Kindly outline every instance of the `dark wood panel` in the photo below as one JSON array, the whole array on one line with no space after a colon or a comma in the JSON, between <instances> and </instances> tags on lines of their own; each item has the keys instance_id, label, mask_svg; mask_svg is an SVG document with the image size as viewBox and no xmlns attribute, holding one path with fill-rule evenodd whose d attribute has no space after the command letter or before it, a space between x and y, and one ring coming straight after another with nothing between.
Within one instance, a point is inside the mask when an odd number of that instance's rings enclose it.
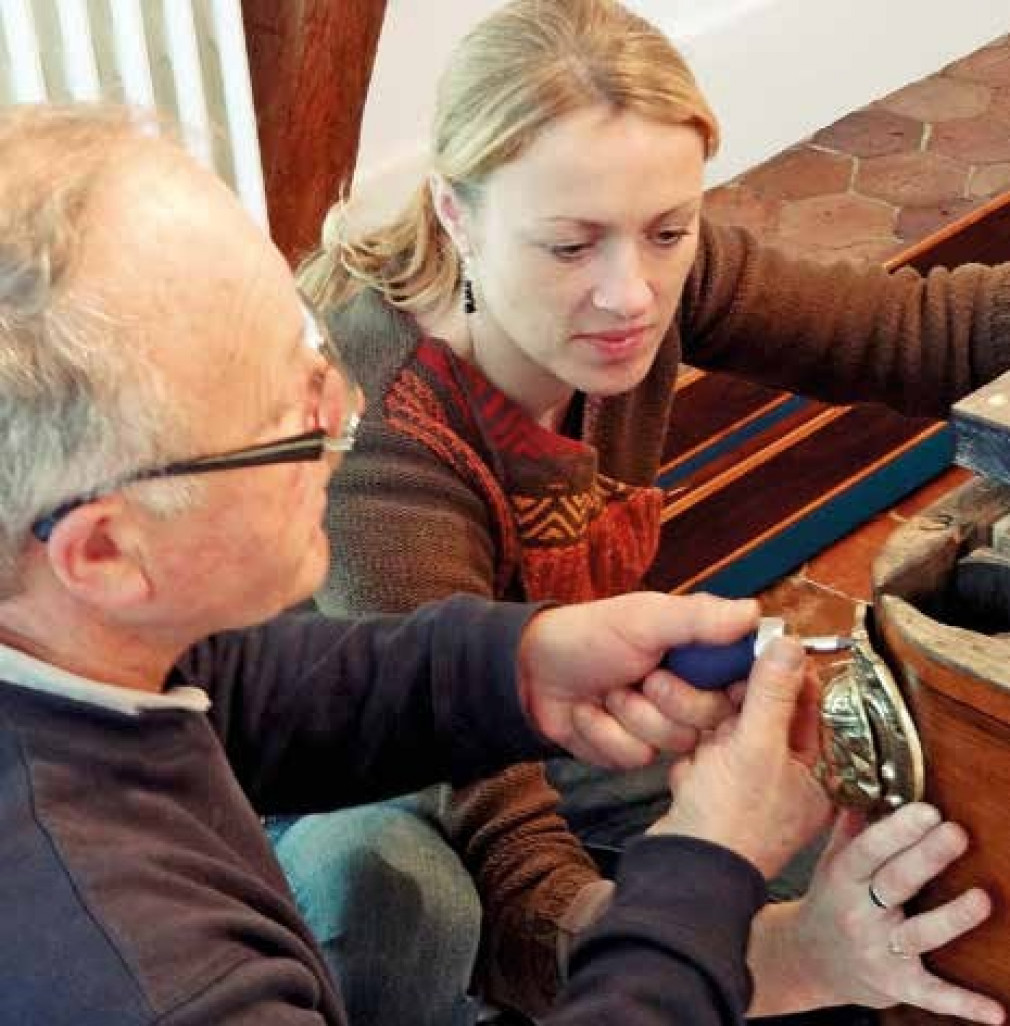
<instances>
[{"instance_id":1,"label":"dark wood panel","mask_svg":"<svg viewBox=\"0 0 1010 1026\"><path fill-rule=\"evenodd\" d=\"M386 5L385 0L242 0L245 27L273 238L292 263L315 245L324 213L352 174L358 150L361 121Z\"/></svg>"},{"instance_id":2,"label":"dark wood panel","mask_svg":"<svg viewBox=\"0 0 1010 1026\"><path fill-rule=\"evenodd\" d=\"M664 469L697 447L709 443L714 436L731 429L742 421L753 418L785 401L781 392L724 374L701 373L677 389L677 403L688 403L711 412L703 419L679 417L667 435L662 460Z\"/></svg>"},{"instance_id":3,"label":"dark wood panel","mask_svg":"<svg viewBox=\"0 0 1010 1026\"><path fill-rule=\"evenodd\" d=\"M714 574L725 568L725 560L739 559L827 502L830 498L881 471L880 466L914 438L931 430L931 422L906 420L877 409L831 407L811 401L798 419L784 424L785 434L776 429L697 472L666 496L659 553L649 574L650 584L674 591L710 586ZM746 457L754 461L744 469L737 465ZM797 551L794 565L808 555ZM706 491L699 499L694 493L697 489Z\"/></svg>"}]
</instances>

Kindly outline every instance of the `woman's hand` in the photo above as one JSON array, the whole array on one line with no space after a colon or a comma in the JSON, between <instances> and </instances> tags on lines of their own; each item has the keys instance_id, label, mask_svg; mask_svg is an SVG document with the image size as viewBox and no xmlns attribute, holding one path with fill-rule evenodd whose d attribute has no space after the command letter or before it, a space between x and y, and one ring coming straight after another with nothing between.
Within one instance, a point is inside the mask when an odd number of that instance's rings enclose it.
<instances>
[{"instance_id":1,"label":"woman's hand","mask_svg":"<svg viewBox=\"0 0 1010 1026\"><path fill-rule=\"evenodd\" d=\"M934 910L906 917L901 906L966 850L969 840L961 827L943 820L934 808L917 802L864 829L861 817L851 812L841 813L804 899L785 905L768 907L756 923L751 948L751 963L757 984L757 998L750 1014L792 1011L823 1005L856 1004L878 1008L903 1003L981 1023L1003 1023L1004 1011L997 1002L939 978L924 966L921 956L940 947L985 921L992 908L987 895L976 887Z\"/></svg>"}]
</instances>

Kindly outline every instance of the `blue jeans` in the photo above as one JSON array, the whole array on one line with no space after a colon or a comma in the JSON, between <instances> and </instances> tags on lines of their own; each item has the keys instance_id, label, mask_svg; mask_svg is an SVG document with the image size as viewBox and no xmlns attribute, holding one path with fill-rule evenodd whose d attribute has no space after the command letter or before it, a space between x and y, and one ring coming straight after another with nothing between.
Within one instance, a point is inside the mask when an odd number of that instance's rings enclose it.
<instances>
[{"instance_id":1,"label":"blue jeans","mask_svg":"<svg viewBox=\"0 0 1010 1026\"><path fill-rule=\"evenodd\" d=\"M473 1026L478 1005L467 993L480 939L481 906L472 878L445 840L434 819L438 795L431 790L406 798L324 814L270 820L266 828L305 920L320 943L328 965L338 981L352 1026Z\"/></svg>"},{"instance_id":2,"label":"blue jeans","mask_svg":"<svg viewBox=\"0 0 1010 1026\"><path fill-rule=\"evenodd\" d=\"M662 760L641 769L625 772L611 771L562 758L547 762L547 777L561 795L560 812L606 876L614 876L621 851L632 838L641 834L669 810L671 803L668 780L669 762ZM772 901L787 901L801 896L807 890L814 868L828 837L826 833L793 857L776 878L769 883L769 896Z\"/></svg>"},{"instance_id":3,"label":"blue jeans","mask_svg":"<svg viewBox=\"0 0 1010 1026\"><path fill-rule=\"evenodd\" d=\"M434 788L416 795L333 813L271 820L266 827L302 913L321 946L327 962L340 986L352 1026L473 1026L478 1004L467 994L480 940L481 908L473 880L437 825L441 788ZM624 774L603 770L559 758L548 763L548 777L562 795L561 812L609 876L625 843L669 810L668 766L661 764ZM823 840L798 855L771 887L775 901L803 894Z\"/></svg>"},{"instance_id":4,"label":"blue jeans","mask_svg":"<svg viewBox=\"0 0 1010 1026\"><path fill-rule=\"evenodd\" d=\"M640 769L624 772L603 769L565 758L550 760L546 765L547 778L561 796L560 812L573 832L588 847L623 849L630 839L639 835L669 810L671 802L668 779L669 763L664 760Z\"/></svg>"}]
</instances>

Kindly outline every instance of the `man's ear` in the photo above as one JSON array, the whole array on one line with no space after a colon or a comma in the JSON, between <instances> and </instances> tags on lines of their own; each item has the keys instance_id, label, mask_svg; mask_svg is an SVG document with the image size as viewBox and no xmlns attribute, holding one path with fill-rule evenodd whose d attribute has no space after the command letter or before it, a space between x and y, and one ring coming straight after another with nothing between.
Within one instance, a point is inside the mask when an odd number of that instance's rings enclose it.
<instances>
[{"instance_id":1,"label":"man's ear","mask_svg":"<svg viewBox=\"0 0 1010 1026\"><path fill-rule=\"evenodd\" d=\"M152 585L143 563L140 527L131 515L121 496L112 495L89 502L68 513L55 525L46 546L50 566L54 575L68 592L80 601L99 608L123 610L143 602L151 596Z\"/></svg>"},{"instance_id":2,"label":"man's ear","mask_svg":"<svg viewBox=\"0 0 1010 1026\"><path fill-rule=\"evenodd\" d=\"M453 242L461 257L468 257L472 251L470 246L466 212L453 186L441 175L433 171L429 176L429 186L431 193L433 208L440 223Z\"/></svg>"}]
</instances>

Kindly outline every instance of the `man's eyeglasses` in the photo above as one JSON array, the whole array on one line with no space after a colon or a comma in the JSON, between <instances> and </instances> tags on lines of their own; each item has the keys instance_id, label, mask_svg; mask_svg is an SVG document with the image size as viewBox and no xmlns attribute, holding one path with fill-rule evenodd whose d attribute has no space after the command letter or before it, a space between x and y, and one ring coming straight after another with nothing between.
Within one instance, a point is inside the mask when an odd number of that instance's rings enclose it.
<instances>
[{"instance_id":1,"label":"man's eyeglasses","mask_svg":"<svg viewBox=\"0 0 1010 1026\"><path fill-rule=\"evenodd\" d=\"M360 422L363 402L361 390L344 366L320 317L303 298L305 342L327 360L325 370L319 385L316 416L317 427L303 433L218 454L180 461L138 471L105 486L99 487L82 496L70 498L32 524L31 531L38 540L47 543L57 523L75 509L129 485L145 481L292 462L318 461L328 453L347 453L352 449Z\"/></svg>"}]
</instances>

